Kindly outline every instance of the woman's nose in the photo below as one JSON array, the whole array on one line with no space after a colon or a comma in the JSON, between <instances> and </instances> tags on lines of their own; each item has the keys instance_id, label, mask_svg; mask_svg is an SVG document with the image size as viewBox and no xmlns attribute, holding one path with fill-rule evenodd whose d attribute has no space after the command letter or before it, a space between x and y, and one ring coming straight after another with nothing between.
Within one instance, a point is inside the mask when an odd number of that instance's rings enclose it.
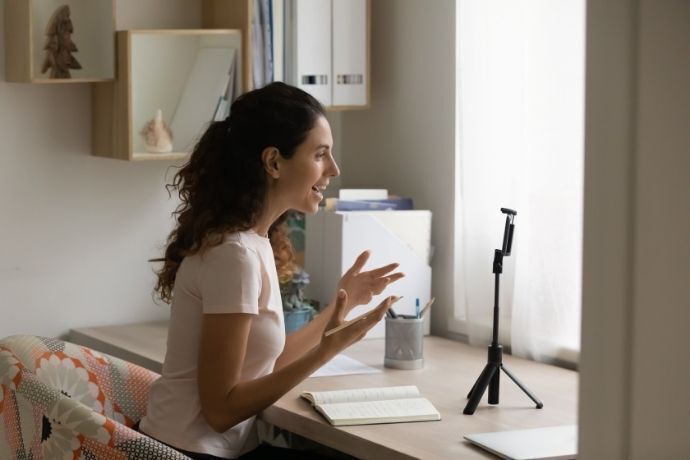
<instances>
[{"instance_id":1,"label":"woman's nose","mask_svg":"<svg viewBox=\"0 0 690 460\"><path fill-rule=\"evenodd\" d=\"M331 161L330 176L332 177L336 177L340 175L340 171L338 166L334 159Z\"/></svg>"}]
</instances>

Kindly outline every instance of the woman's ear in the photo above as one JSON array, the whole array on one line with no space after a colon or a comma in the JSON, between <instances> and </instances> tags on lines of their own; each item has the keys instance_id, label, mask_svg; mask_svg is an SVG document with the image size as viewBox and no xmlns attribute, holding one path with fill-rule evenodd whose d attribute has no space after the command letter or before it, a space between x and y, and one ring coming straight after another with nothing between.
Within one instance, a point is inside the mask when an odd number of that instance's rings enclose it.
<instances>
[{"instance_id":1,"label":"woman's ear","mask_svg":"<svg viewBox=\"0 0 690 460\"><path fill-rule=\"evenodd\" d=\"M279 150L275 147L266 147L262 152L261 157L264 168L266 171L272 178L277 179L280 177L280 164L281 156Z\"/></svg>"}]
</instances>

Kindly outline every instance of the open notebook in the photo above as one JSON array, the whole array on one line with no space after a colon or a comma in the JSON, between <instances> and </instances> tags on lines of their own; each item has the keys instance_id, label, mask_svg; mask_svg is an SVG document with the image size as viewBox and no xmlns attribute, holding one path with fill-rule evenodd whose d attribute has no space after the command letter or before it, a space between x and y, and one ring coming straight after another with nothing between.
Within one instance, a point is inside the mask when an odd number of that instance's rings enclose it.
<instances>
[{"instance_id":1,"label":"open notebook","mask_svg":"<svg viewBox=\"0 0 690 460\"><path fill-rule=\"evenodd\" d=\"M504 431L464 435L465 439L505 459L516 460L574 459L577 455L577 425L565 425L531 429Z\"/></svg>"},{"instance_id":2,"label":"open notebook","mask_svg":"<svg viewBox=\"0 0 690 460\"><path fill-rule=\"evenodd\" d=\"M334 426L388 423L441 420L441 416L431 402L421 396L416 386L397 386L391 387L367 388L317 392L305 391L300 396L311 402L315 409L325 417Z\"/></svg>"}]
</instances>

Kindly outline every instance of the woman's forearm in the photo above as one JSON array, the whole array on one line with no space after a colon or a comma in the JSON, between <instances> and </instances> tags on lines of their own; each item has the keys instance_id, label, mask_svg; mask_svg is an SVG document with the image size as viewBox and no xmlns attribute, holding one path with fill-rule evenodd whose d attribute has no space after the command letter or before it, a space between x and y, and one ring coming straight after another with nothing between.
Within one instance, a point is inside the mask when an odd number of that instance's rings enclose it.
<instances>
[{"instance_id":1,"label":"woman's forearm","mask_svg":"<svg viewBox=\"0 0 690 460\"><path fill-rule=\"evenodd\" d=\"M328 336L321 334L319 344L314 346L292 361L280 367L276 367L272 373L259 378L247 381L241 381L229 374L228 386L219 392L217 398L209 398L204 406L204 417L214 430L221 432L260 412L273 403L343 350L364 337L369 330L382 319L386 311L396 299L390 296L360 320ZM342 324L341 318L345 315L345 305L348 299L345 291L341 290L333 308L323 312L331 319L324 324L322 319L315 319L316 323L311 327L315 330L336 327ZM212 368L207 368L199 374L208 378ZM251 321L244 318L246 323L240 325L246 327ZM217 377L212 383L218 383ZM201 394L203 400L203 390Z\"/></svg>"},{"instance_id":2,"label":"woman's forearm","mask_svg":"<svg viewBox=\"0 0 690 460\"><path fill-rule=\"evenodd\" d=\"M211 413L204 414L207 421L215 431L222 432L265 409L327 362L332 356L320 347L314 347L291 363L267 375L254 380L237 383L220 405L214 407Z\"/></svg>"},{"instance_id":3,"label":"woman's forearm","mask_svg":"<svg viewBox=\"0 0 690 460\"><path fill-rule=\"evenodd\" d=\"M298 330L287 336L285 346L283 351L277 360L274 369L277 370L293 362L318 344L324 331L326 325L329 321L334 311L334 305L330 304L307 324Z\"/></svg>"}]
</instances>

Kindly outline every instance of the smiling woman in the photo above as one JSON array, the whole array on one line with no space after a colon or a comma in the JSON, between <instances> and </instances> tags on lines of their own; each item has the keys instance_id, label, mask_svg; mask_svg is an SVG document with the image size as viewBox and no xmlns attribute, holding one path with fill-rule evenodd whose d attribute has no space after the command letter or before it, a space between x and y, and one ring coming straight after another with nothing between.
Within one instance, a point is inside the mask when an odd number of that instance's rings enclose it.
<instances>
[{"instance_id":1,"label":"smiling woman","mask_svg":"<svg viewBox=\"0 0 690 460\"><path fill-rule=\"evenodd\" d=\"M155 289L162 300L172 303L167 350L161 378L152 386L147 413L140 425L142 431L193 458L237 458L246 454L255 458L296 458L294 454L258 444L254 419L259 413L349 345L362 338L383 316L392 298L385 299L366 319L326 337L323 332L338 327L352 308L367 303L403 274L392 273L398 264L391 264L368 271L362 271L370 254L365 251L339 281L336 299L308 324L286 338L277 266L284 267L292 256L286 234L279 227L287 210L315 213L331 178L340 174L332 154L333 138L322 105L308 93L282 83L274 83L242 95L233 103L228 120L212 123L168 189L177 189L181 202L175 213L178 223L170 235Z\"/></svg>"}]
</instances>

